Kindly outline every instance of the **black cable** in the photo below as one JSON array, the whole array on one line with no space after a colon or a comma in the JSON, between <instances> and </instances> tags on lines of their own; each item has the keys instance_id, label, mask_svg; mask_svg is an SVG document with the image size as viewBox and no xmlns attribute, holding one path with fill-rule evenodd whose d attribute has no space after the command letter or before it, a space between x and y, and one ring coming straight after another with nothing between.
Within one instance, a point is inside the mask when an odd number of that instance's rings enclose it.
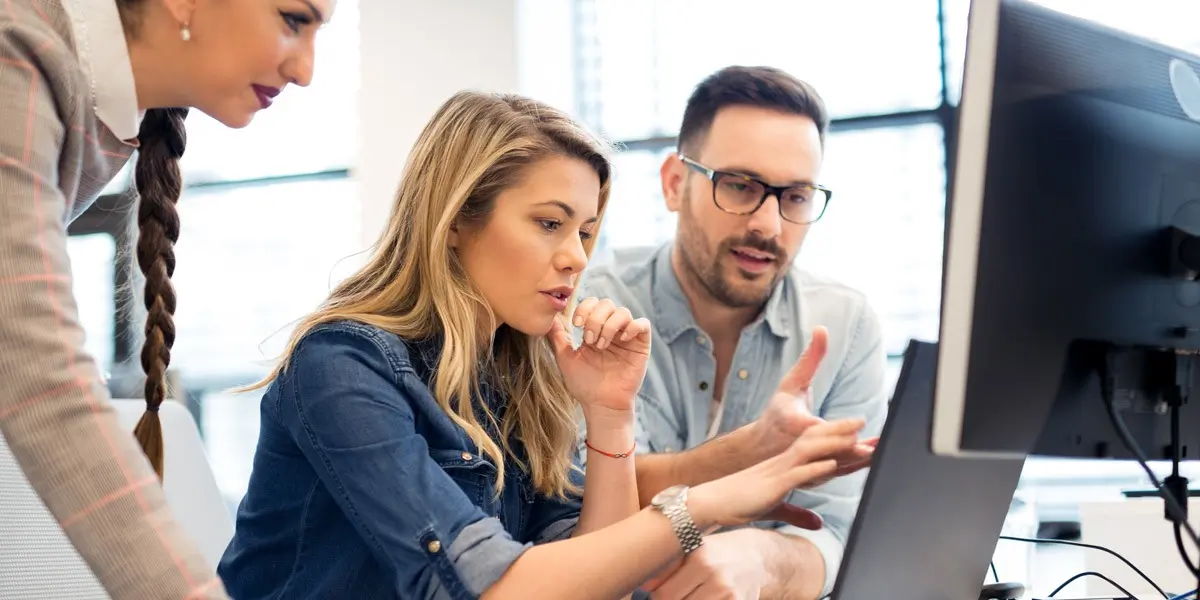
<instances>
[{"instance_id":1,"label":"black cable","mask_svg":"<svg viewBox=\"0 0 1200 600\"><path fill-rule=\"evenodd\" d=\"M1137 600L1136 596L1124 588L1108 577L1096 572L1089 571L1074 575L1056 588L1048 595L1049 599L1055 597L1059 592L1078 579L1089 576L1100 578L1114 587L1127 597L1133 600Z\"/></svg>"},{"instance_id":2,"label":"black cable","mask_svg":"<svg viewBox=\"0 0 1200 600\"><path fill-rule=\"evenodd\" d=\"M996 568L994 561L993 560L990 564L990 566L991 572L996 583L999 583L999 580Z\"/></svg>"},{"instance_id":3,"label":"black cable","mask_svg":"<svg viewBox=\"0 0 1200 600\"><path fill-rule=\"evenodd\" d=\"M1172 475L1162 482L1164 487L1159 493L1165 497L1169 495L1177 500L1182 497L1183 523L1187 523L1187 512L1190 493L1187 479L1182 477L1179 471L1182 460L1182 453L1180 429L1180 408L1183 398L1181 394L1180 402L1171 404L1170 410ZM1193 568L1191 557L1183 541L1182 524L1174 515L1170 515L1169 519L1172 523L1173 535L1177 549L1184 562L1198 579L1198 589L1200 586L1200 560L1196 561L1197 567ZM1200 541L1196 545L1200 549Z\"/></svg>"},{"instance_id":4,"label":"black cable","mask_svg":"<svg viewBox=\"0 0 1200 600\"><path fill-rule=\"evenodd\" d=\"M1134 455L1138 463L1147 475L1155 489L1164 500L1172 521L1182 526L1196 544L1200 547L1200 538L1186 518L1186 510L1181 507L1173 494L1169 493L1157 476L1149 466L1149 461L1121 418L1117 415L1114 403L1114 394L1112 378L1114 371L1111 364L1113 358L1111 352L1104 363L1104 368L1100 375L1103 401L1107 415L1126 448ZM1193 565L1190 557L1185 552L1181 558L1191 573L1200 581L1200 567ZM1178 546L1183 549L1182 542Z\"/></svg>"},{"instance_id":5,"label":"black cable","mask_svg":"<svg viewBox=\"0 0 1200 600\"><path fill-rule=\"evenodd\" d=\"M1187 523L1187 505L1190 494L1187 479L1182 478L1179 471L1182 460L1182 454L1180 428L1180 403L1176 403L1171 406L1170 419L1172 446L1172 475L1163 483L1170 486L1170 490L1164 489L1160 493L1165 495L1169 491L1177 494L1181 494L1183 498L1184 519L1183 523ZM1196 569L1192 569L1192 561L1183 541L1181 521L1172 518L1173 530L1177 550L1194 575L1200 568L1200 557L1198 557ZM1196 545L1200 549L1200 540ZM1200 574L1196 575L1200 580Z\"/></svg>"},{"instance_id":6,"label":"black cable","mask_svg":"<svg viewBox=\"0 0 1200 600\"><path fill-rule=\"evenodd\" d=\"M1077 547L1101 551L1113 556L1121 561L1138 575L1150 584L1155 590L1165 598L1171 598L1168 594L1142 571L1135 566L1128 560L1118 553L1112 550L1101 546L1079 542L1049 539L1015 537L1002 535L998 539L1037 544L1044 544L1061 545Z\"/></svg>"},{"instance_id":7,"label":"black cable","mask_svg":"<svg viewBox=\"0 0 1200 600\"><path fill-rule=\"evenodd\" d=\"M1180 422L1179 405L1171 406L1170 415L1171 441L1176 442L1172 444L1172 478L1180 478L1179 468L1182 459L1181 452L1181 448L1178 442L1181 438L1180 429Z\"/></svg>"},{"instance_id":8,"label":"black cable","mask_svg":"<svg viewBox=\"0 0 1200 600\"><path fill-rule=\"evenodd\" d=\"M1178 522L1174 522L1173 525L1174 538L1179 553L1190 568L1192 567L1192 563L1190 555L1186 549L1183 539L1182 530L1182 525Z\"/></svg>"}]
</instances>

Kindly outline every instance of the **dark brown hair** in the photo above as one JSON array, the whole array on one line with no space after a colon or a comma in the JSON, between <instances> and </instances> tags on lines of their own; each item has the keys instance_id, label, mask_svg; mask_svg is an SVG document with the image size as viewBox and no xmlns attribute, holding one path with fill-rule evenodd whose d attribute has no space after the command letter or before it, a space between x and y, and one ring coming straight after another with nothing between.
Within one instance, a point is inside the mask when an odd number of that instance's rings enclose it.
<instances>
[{"instance_id":1,"label":"dark brown hair","mask_svg":"<svg viewBox=\"0 0 1200 600\"><path fill-rule=\"evenodd\" d=\"M698 153L720 109L730 106L741 105L772 109L789 114L807 116L816 123L823 144L829 121L824 102L813 86L777 68L761 66L730 66L713 73L698 84L688 99L678 137L678 148L686 154Z\"/></svg>"},{"instance_id":2,"label":"dark brown hair","mask_svg":"<svg viewBox=\"0 0 1200 600\"><path fill-rule=\"evenodd\" d=\"M136 247L137 263L144 276L143 302L147 311L144 339L141 354L141 365L146 375L145 390L146 411L134 429L134 434L158 476L163 477L164 449L162 430L158 410L167 395L166 371L170 363L171 351L175 338L174 314L176 307L176 296L171 280L175 266L174 244L180 234L180 221L176 206L183 185L179 163L186 144L185 120L188 109L170 108L147 110L138 135L139 148L135 174L135 185L139 197L137 214L138 236Z\"/></svg>"},{"instance_id":3,"label":"dark brown hair","mask_svg":"<svg viewBox=\"0 0 1200 600\"><path fill-rule=\"evenodd\" d=\"M146 111L138 135L139 146L135 174L135 185L138 196L136 259L144 278L143 302L147 312L144 339L140 359L146 378L144 394L147 410L134 428L134 434L159 478L164 476L164 442L158 411L168 392L166 374L175 337L174 314L176 307L176 296L171 280L175 266L174 245L180 233L179 216L176 207L182 188L182 178L179 163L186 145L185 120L189 110L183 108L159 108ZM126 35L136 38L142 25L141 12L145 0L115 0Z\"/></svg>"}]
</instances>

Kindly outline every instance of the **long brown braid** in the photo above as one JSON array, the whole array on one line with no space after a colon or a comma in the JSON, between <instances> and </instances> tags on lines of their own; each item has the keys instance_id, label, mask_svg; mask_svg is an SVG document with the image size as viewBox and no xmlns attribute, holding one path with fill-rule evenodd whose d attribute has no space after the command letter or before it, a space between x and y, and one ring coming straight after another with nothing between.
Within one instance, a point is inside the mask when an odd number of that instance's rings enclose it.
<instances>
[{"instance_id":1,"label":"long brown braid","mask_svg":"<svg viewBox=\"0 0 1200 600\"><path fill-rule=\"evenodd\" d=\"M147 315L141 358L141 365L146 375L145 392L146 411L135 428L134 434L158 476L163 477L164 449L162 429L158 411L167 394L166 374L176 333L173 316L176 308L176 296L171 280L175 266L174 245L180 234L180 221L176 206L182 189L182 179L179 163L185 149L186 134L184 123L188 109L171 108L147 110L138 137L140 148L135 170L135 185L139 197L137 221L139 230L136 252L138 265L145 278L143 297Z\"/></svg>"}]
</instances>

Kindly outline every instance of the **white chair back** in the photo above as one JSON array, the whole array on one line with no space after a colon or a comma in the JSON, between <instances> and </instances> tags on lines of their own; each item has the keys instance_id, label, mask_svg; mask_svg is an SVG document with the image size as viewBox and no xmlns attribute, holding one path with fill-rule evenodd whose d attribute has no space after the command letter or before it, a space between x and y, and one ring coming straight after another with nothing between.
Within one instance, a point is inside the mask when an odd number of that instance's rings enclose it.
<instances>
[{"instance_id":1,"label":"white chair back","mask_svg":"<svg viewBox=\"0 0 1200 600\"><path fill-rule=\"evenodd\" d=\"M21 472L4 439L0 435L0 600L109 600L108 596ZM169 400L161 405L160 412L166 446L164 492L173 513L214 569L233 534L233 519L218 488L194 419L184 405ZM131 433L142 414L145 405L142 400L113 400L119 421Z\"/></svg>"}]
</instances>

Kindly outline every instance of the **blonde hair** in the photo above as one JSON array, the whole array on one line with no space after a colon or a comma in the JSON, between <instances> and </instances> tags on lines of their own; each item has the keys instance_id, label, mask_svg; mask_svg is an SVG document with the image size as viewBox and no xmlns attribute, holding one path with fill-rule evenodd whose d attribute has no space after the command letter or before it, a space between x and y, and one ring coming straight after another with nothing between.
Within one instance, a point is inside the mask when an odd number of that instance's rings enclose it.
<instances>
[{"instance_id":1,"label":"blonde hair","mask_svg":"<svg viewBox=\"0 0 1200 600\"><path fill-rule=\"evenodd\" d=\"M547 156L566 156L590 164L601 180L599 211L602 216L610 188L608 146L558 110L523 96L469 92L457 93L443 104L422 132L409 157L385 232L375 245L368 263L336 287L324 305L297 325L278 365L268 377L247 389L261 388L286 371L288 359L301 339L319 324L342 320L361 322L393 333L406 340L439 338L442 346L430 388L438 404L498 468L497 493L503 488L506 456L528 470L538 491L553 497L580 491L568 480L579 435L575 401L569 395L547 340L504 327L495 333L494 317L449 246L449 233L453 223L486 223L499 193L517 183L528 166ZM475 406L481 371L490 364L508 401L499 423L487 406ZM499 443L491 438L475 414L480 408L500 435ZM508 441L515 434L522 442L529 465L524 465ZM583 242L590 258L595 237Z\"/></svg>"}]
</instances>

